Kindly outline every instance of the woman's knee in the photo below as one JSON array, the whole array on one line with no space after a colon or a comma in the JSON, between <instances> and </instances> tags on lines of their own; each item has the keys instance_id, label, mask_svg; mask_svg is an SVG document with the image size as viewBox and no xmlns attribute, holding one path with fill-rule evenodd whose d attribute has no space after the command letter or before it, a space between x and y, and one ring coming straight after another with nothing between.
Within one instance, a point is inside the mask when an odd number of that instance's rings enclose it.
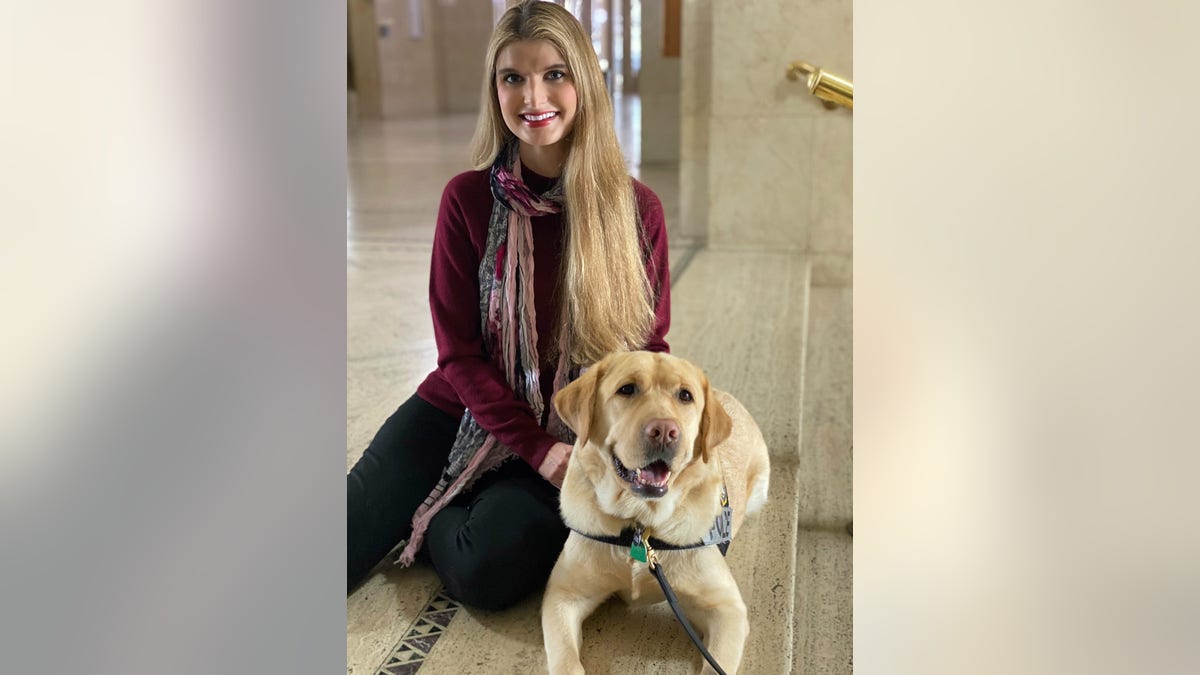
<instances>
[{"instance_id":1,"label":"woman's knee","mask_svg":"<svg viewBox=\"0 0 1200 675\"><path fill-rule=\"evenodd\" d=\"M483 609L498 610L513 606L529 595L543 588L565 540L567 531L556 513L505 511L488 513L486 509L467 509L459 507L448 509L434 518L428 543L433 564L448 591L464 604Z\"/></svg>"},{"instance_id":2,"label":"woman's knee","mask_svg":"<svg viewBox=\"0 0 1200 675\"><path fill-rule=\"evenodd\" d=\"M450 595L469 607L487 610L502 610L511 607L544 586L547 575L541 576L529 569L510 566L504 561L498 561L483 556L459 558L446 565L435 565L440 578Z\"/></svg>"},{"instance_id":3,"label":"woman's knee","mask_svg":"<svg viewBox=\"0 0 1200 675\"><path fill-rule=\"evenodd\" d=\"M497 551L493 550L458 556L452 560L439 562L435 559L434 565L443 583L451 595L467 606L488 610L502 610L513 606L532 594L543 589L557 557L532 553L528 555L515 555L509 551Z\"/></svg>"}]
</instances>

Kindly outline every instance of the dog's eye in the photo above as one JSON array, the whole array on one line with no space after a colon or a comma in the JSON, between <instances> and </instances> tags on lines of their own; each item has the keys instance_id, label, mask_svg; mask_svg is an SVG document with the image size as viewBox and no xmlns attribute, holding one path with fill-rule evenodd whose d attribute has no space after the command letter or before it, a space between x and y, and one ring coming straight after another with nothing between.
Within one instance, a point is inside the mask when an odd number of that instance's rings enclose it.
<instances>
[{"instance_id":1,"label":"dog's eye","mask_svg":"<svg viewBox=\"0 0 1200 675\"><path fill-rule=\"evenodd\" d=\"M679 400L688 403L693 402L693 397L690 391L686 389L680 389L678 396Z\"/></svg>"},{"instance_id":2,"label":"dog's eye","mask_svg":"<svg viewBox=\"0 0 1200 675\"><path fill-rule=\"evenodd\" d=\"M634 384L630 383L624 385L617 390L617 394L624 396L632 396L635 392L636 388Z\"/></svg>"}]
</instances>

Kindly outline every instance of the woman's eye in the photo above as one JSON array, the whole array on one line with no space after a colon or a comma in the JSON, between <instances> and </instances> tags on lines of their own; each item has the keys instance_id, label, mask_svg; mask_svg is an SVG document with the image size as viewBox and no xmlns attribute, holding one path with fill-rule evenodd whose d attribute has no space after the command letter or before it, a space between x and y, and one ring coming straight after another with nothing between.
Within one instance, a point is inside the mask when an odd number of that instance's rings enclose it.
<instances>
[{"instance_id":1,"label":"woman's eye","mask_svg":"<svg viewBox=\"0 0 1200 675\"><path fill-rule=\"evenodd\" d=\"M501 81L506 84L515 84L521 81L520 76L514 73L510 73L502 76Z\"/></svg>"},{"instance_id":2,"label":"woman's eye","mask_svg":"<svg viewBox=\"0 0 1200 675\"><path fill-rule=\"evenodd\" d=\"M617 391L618 394L624 396L631 396L635 393L636 389L635 385L631 383L632 384L626 384L619 388Z\"/></svg>"},{"instance_id":3,"label":"woman's eye","mask_svg":"<svg viewBox=\"0 0 1200 675\"><path fill-rule=\"evenodd\" d=\"M690 391L686 389L681 389L678 395L680 401L691 403L694 399Z\"/></svg>"},{"instance_id":4,"label":"woman's eye","mask_svg":"<svg viewBox=\"0 0 1200 675\"><path fill-rule=\"evenodd\" d=\"M553 70L548 72L545 76L547 80L560 80L566 77L566 72L559 70Z\"/></svg>"}]
</instances>

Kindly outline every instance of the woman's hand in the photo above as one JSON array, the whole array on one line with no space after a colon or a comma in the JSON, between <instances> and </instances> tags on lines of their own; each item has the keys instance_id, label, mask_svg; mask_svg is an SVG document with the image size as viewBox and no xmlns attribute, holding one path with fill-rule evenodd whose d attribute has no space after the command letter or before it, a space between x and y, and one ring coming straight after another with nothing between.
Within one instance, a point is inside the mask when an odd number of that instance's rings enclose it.
<instances>
[{"instance_id":1,"label":"woman's hand","mask_svg":"<svg viewBox=\"0 0 1200 675\"><path fill-rule=\"evenodd\" d=\"M561 489L566 470L573 446L558 441L552 447L547 454L538 469L538 473L557 488Z\"/></svg>"}]
</instances>

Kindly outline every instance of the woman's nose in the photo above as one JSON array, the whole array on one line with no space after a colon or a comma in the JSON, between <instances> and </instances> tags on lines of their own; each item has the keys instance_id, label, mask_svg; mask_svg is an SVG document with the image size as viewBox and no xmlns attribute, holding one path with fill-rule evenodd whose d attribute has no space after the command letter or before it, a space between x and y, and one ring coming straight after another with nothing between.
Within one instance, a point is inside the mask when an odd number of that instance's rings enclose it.
<instances>
[{"instance_id":1,"label":"woman's nose","mask_svg":"<svg viewBox=\"0 0 1200 675\"><path fill-rule=\"evenodd\" d=\"M524 92L524 102L526 106L535 106L542 102L544 94L543 84L538 80L531 77L526 86Z\"/></svg>"}]
</instances>

